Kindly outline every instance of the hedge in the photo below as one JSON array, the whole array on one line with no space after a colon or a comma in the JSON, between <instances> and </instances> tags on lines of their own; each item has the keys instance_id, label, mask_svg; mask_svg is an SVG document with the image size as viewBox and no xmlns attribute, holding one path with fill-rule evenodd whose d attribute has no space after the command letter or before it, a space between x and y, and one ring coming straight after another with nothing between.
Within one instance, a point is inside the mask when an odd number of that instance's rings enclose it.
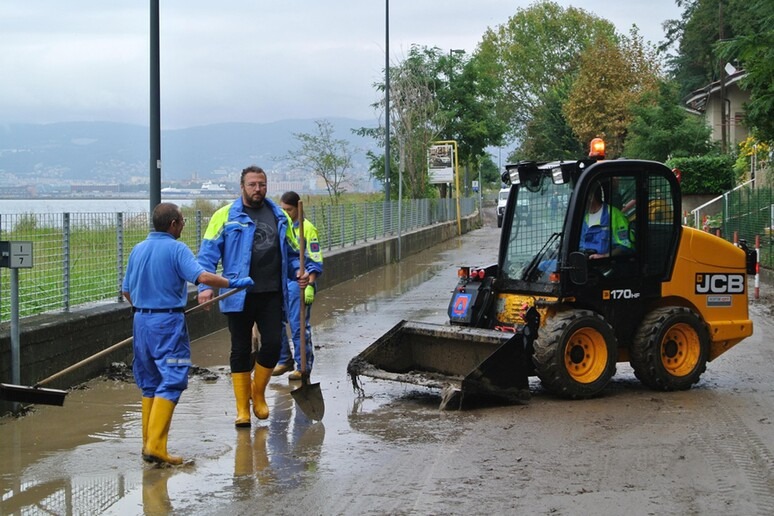
<instances>
[{"instance_id":1,"label":"hedge","mask_svg":"<svg viewBox=\"0 0 774 516\"><path fill-rule=\"evenodd\" d=\"M714 155L709 156L682 158L672 158L665 163L671 168L680 170L682 179L681 188L683 194L704 194L719 195L733 188L734 184L734 158L729 155Z\"/></svg>"}]
</instances>

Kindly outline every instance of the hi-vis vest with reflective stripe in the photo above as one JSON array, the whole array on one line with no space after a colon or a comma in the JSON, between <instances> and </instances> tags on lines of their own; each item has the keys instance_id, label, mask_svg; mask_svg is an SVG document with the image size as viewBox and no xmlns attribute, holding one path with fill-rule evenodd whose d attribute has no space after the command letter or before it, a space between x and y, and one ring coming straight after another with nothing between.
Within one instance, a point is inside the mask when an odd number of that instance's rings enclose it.
<instances>
[{"instance_id":1,"label":"hi-vis vest with reflective stripe","mask_svg":"<svg viewBox=\"0 0 774 516\"><path fill-rule=\"evenodd\" d=\"M307 251L306 255L319 264L323 264L323 258L319 241L317 229L312 222L305 218L304 221L304 232L305 246ZM295 223L293 226L294 237L298 238L298 231Z\"/></svg>"},{"instance_id":2,"label":"hi-vis vest with reflective stripe","mask_svg":"<svg viewBox=\"0 0 774 516\"><path fill-rule=\"evenodd\" d=\"M589 217L589 213L585 214L579 246L580 250L592 250L598 253L606 253L611 251L610 246L610 235L612 234L614 247L623 247L629 249L633 248L629 233L629 223L625 216L616 208L603 203L600 225L588 226Z\"/></svg>"}]
</instances>

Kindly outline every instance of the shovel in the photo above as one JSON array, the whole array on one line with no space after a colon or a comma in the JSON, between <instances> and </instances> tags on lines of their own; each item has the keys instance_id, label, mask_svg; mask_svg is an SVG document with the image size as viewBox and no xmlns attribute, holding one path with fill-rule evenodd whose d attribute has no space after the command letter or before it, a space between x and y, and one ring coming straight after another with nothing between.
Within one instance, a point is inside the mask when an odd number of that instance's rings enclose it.
<instances>
[{"instance_id":1,"label":"shovel","mask_svg":"<svg viewBox=\"0 0 774 516\"><path fill-rule=\"evenodd\" d=\"M309 384L309 373L307 372L305 323L306 311L302 293L300 292L299 299L301 304L300 313L300 340L301 386L290 393L301 410L308 418L318 421L322 420L325 408L322 394L319 383ZM303 211L303 203L299 200L298 207L299 232L298 236L299 248L299 271L304 271L305 243L303 229L304 224Z\"/></svg>"},{"instance_id":2,"label":"shovel","mask_svg":"<svg viewBox=\"0 0 774 516\"><path fill-rule=\"evenodd\" d=\"M0 383L0 399L15 402L63 406L65 395L69 392L64 390L42 388L41 386L51 382L70 372L113 352L118 349L133 342L133 337L129 337L54 374L36 383L34 387ZM203 303L197 305L185 311L186 315L203 308L232 295L241 289L230 290Z\"/></svg>"}]
</instances>

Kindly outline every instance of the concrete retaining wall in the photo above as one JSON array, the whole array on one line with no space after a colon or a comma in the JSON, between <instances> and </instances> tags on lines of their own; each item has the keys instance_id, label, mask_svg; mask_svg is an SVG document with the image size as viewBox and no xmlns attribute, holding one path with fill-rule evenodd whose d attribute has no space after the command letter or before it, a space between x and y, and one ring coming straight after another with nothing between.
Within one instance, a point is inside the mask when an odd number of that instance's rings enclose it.
<instances>
[{"instance_id":1,"label":"concrete retaining wall","mask_svg":"<svg viewBox=\"0 0 774 516\"><path fill-rule=\"evenodd\" d=\"M45 314L22 319L20 323L21 361L21 385L32 385L131 336L132 315L127 303L112 302L93 307L81 308L68 313ZM321 290L363 274L371 270L395 261L398 254L398 239L394 237L360 244L324 253L325 270L317 285ZM78 368L64 376L44 385L44 387L66 389L100 375L115 361L130 361L132 346L128 344L107 355ZM458 232L457 222L436 225L404 234L402 240L401 255L408 256L456 236ZM208 311L199 310L187 315L188 328L192 340L226 327L226 319L216 307ZM4 322L0 327L0 378L3 383L11 383L10 324ZM477 214L462 220L462 231L466 232L481 226ZM0 401L0 415L11 411L11 403ZM188 309L196 305L195 289L189 292Z\"/></svg>"}]
</instances>

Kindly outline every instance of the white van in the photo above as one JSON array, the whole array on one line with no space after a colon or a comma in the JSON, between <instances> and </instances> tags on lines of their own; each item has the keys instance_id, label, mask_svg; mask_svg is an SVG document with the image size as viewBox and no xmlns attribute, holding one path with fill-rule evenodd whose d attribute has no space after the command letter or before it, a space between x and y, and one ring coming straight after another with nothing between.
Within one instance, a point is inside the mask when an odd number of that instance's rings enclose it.
<instances>
[{"instance_id":1,"label":"white van","mask_svg":"<svg viewBox=\"0 0 774 516\"><path fill-rule=\"evenodd\" d=\"M507 187L505 188L501 188L498 195L497 209L497 227L501 228L509 194L511 189Z\"/></svg>"}]
</instances>

